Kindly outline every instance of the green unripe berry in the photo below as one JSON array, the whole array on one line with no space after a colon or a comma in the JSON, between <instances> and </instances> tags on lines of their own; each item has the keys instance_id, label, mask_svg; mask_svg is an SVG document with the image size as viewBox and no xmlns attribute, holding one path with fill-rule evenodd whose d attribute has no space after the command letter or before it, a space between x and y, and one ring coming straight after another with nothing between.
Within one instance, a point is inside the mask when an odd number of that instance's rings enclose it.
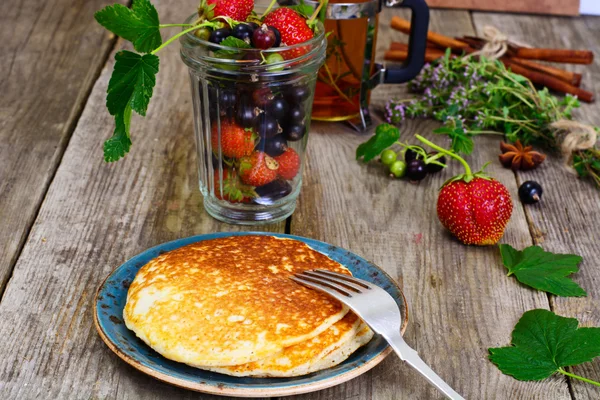
<instances>
[{"instance_id":1,"label":"green unripe berry","mask_svg":"<svg viewBox=\"0 0 600 400\"><path fill-rule=\"evenodd\" d=\"M393 150L389 149L382 151L381 158L381 160L384 165L388 165L389 166L393 164L396 160L397 158L397 154Z\"/></svg>"},{"instance_id":2,"label":"green unripe berry","mask_svg":"<svg viewBox=\"0 0 600 400\"><path fill-rule=\"evenodd\" d=\"M266 64L274 64L284 62L284 59L282 55L278 53L270 53L265 59ZM280 67L271 67L267 68L267 70L272 71L281 71L285 68L282 66Z\"/></svg>"},{"instance_id":3,"label":"green unripe berry","mask_svg":"<svg viewBox=\"0 0 600 400\"><path fill-rule=\"evenodd\" d=\"M406 168L407 166L405 162L400 160L396 160L391 164L390 169L390 173L397 178L400 178L404 176L406 172Z\"/></svg>"},{"instance_id":4,"label":"green unripe berry","mask_svg":"<svg viewBox=\"0 0 600 400\"><path fill-rule=\"evenodd\" d=\"M195 36L202 40L208 41L210 37L212 31L210 28L206 27L203 27L193 32Z\"/></svg>"}]
</instances>

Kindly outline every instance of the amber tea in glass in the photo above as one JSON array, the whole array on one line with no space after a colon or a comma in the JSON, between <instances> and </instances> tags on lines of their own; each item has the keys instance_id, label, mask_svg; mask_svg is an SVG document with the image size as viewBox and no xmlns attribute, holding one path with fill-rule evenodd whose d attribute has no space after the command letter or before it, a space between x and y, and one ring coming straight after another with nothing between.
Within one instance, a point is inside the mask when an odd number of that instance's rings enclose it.
<instances>
[{"instance_id":1,"label":"amber tea in glass","mask_svg":"<svg viewBox=\"0 0 600 400\"><path fill-rule=\"evenodd\" d=\"M423 67L429 18L429 10L424 0L330 0L326 6L324 27L328 35L326 62L318 73L314 99L312 116L313 120L332 121L348 121L359 130L364 130L371 123L368 108L371 89L380 83L399 83L408 81L417 75ZM404 7L412 10L410 42L406 66L387 69L380 65L374 63L378 16L384 3L389 7ZM304 2L317 7L319 2L306 0Z\"/></svg>"}]
</instances>

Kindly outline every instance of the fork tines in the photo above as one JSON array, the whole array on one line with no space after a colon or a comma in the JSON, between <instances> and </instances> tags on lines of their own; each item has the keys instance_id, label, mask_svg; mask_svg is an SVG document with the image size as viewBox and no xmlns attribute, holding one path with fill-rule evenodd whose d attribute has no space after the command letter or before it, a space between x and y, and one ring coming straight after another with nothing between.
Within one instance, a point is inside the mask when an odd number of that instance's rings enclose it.
<instances>
[{"instance_id":1,"label":"fork tines","mask_svg":"<svg viewBox=\"0 0 600 400\"><path fill-rule=\"evenodd\" d=\"M352 276L325 270L314 270L312 271L305 271L296 275L290 279L307 286L320 289L334 296L336 294L340 294L347 297L352 297L352 293L361 293L372 288L370 283L353 277Z\"/></svg>"}]
</instances>

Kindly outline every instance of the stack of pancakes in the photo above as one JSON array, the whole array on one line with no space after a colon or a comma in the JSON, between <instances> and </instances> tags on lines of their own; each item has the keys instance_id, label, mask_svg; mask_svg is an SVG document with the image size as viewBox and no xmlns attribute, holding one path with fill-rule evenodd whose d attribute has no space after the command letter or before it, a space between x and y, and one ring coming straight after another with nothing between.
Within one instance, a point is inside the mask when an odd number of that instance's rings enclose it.
<instances>
[{"instance_id":1,"label":"stack of pancakes","mask_svg":"<svg viewBox=\"0 0 600 400\"><path fill-rule=\"evenodd\" d=\"M236 376L271 377L286 377L302 375L337 365L372 338L373 333L360 319L340 303L326 295L300 285L289 279L291 275L307 270L322 269L351 274L345 267L299 241L268 236L250 235L223 238L195 243L161 255L140 269L129 289L124 314L125 324L141 339L164 357L199 368Z\"/></svg>"}]
</instances>

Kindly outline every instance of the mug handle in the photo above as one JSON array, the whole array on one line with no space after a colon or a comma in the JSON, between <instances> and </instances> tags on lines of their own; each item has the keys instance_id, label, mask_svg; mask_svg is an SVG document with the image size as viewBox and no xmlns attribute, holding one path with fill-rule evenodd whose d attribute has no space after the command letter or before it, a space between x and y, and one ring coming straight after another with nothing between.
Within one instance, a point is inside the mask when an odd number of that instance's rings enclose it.
<instances>
[{"instance_id":1,"label":"mug handle","mask_svg":"<svg viewBox=\"0 0 600 400\"><path fill-rule=\"evenodd\" d=\"M429 22L429 9L424 0L404 0L400 3L396 0L386 0L386 6L391 7L408 8L412 10L410 35L409 39L407 60L404 66L398 67L386 68L383 79L384 83L401 83L409 81L418 75L422 68L425 62L425 56L427 37Z\"/></svg>"}]
</instances>

